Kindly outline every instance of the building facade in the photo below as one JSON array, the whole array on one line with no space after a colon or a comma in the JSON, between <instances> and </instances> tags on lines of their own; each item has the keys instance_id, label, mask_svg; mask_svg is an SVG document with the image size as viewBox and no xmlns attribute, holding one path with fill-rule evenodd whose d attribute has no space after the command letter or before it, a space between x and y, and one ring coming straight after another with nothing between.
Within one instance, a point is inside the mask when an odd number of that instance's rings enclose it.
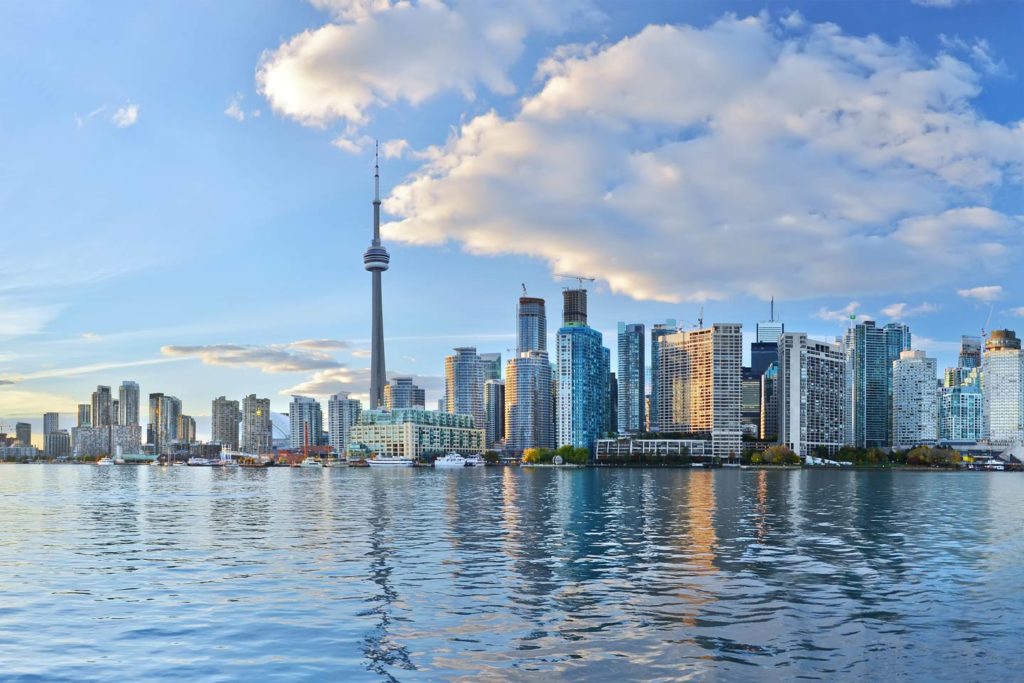
<instances>
[{"instance_id":1,"label":"building facade","mask_svg":"<svg viewBox=\"0 0 1024 683\"><path fill-rule=\"evenodd\" d=\"M72 429L71 438L71 445L72 455L77 458L90 457L112 456L117 454L119 450L123 454L132 454L141 452L141 427L137 425L109 425L102 427L77 427Z\"/></svg>"},{"instance_id":2,"label":"building facade","mask_svg":"<svg viewBox=\"0 0 1024 683\"><path fill-rule=\"evenodd\" d=\"M121 425L140 425L140 390L139 386L136 382L127 380L122 382L119 388L119 393L117 414L118 416L117 423Z\"/></svg>"},{"instance_id":3,"label":"building facade","mask_svg":"<svg viewBox=\"0 0 1024 683\"><path fill-rule=\"evenodd\" d=\"M660 410L659 372L660 368L659 343L660 338L678 331L677 320L669 319L664 323L654 324L651 329L650 340L650 386L648 398L647 413L648 431L653 432L659 431L658 417Z\"/></svg>"},{"instance_id":4,"label":"building facade","mask_svg":"<svg viewBox=\"0 0 1024 683\"><path fill-rule=\"evenodd\" d=\"M692 331L682 331L658 337L658 425L661 432L676 432L691 435L710 435L716 456L724 458L740 456L742 431L740 417L741 395L742 330L741 324L717 323L710 327Z\"/></svg>"},{"instance_id":5,"label":"building facade","mask_svg":"<svg viewBox=\"0 0 1024 683\"><path fill-rule=\"evenodd\" d=\"M761 440L773 442L778 440L778 371L779 365L777 360L770 364L761 377L761 393L760 436Z\"/></svg>"},{"instance_id":6,"label":"building facade","mask_svg":"<svg viewBox=\"0 0 1024 683\"><path fill-rule=\"evenodd\" d=\"M445 358L446 411L450 413L472 416L476 425L482 428L486 422L486 414L484 406L484 370L475 347L460 347L454 349L454 353Z\"/></svg>"},{"instance_id":7,"label":"building facade","mask_svg":"<svg viewBox=\"0 0 1024 683\"><path fill-rule=\"evenodd\" d=\"M32 431L30 423L18 422L15 427L15 432L16 440L24 446L32 446L31 437L31 433Z\"/></svg>"},{"instance_id":8,"label":"building facade","mask_svg":"<svg viewBox=\"0 0 1024 683\"><path fill-rule=\"evenodd\" d=\"M848 426L847 442L860 448L871 447L885 448L888 444L890 435L887 429L889 406L888 388L891 365L886 370L887 346L884 332L870 320L855 325L846 332L844 346L847 360Z\"/></svg>"},{"instance_id":9,"label":"building facade","mask_svg":"<svg viewBox=\"0 0 1024 683\"><path fill-rule=\"evenodd\" d=\"M545 299L523 296L518 300L517 317L517 353L522 353L530 351L546 351L546 322Z\"/></svg>"},{"instance_id":10,"label":"building facade","mask_svg":"<svg viewBox=\"0 0 1024 683\"><path fill-rule=\"evenodd\" d=\"M226 450L237 451L239 447L239 428L242 418L240 406L238 400L229 400L222 396L213 400L211 408L211 442L220 445Z\"/></svg>"},{"instance_id":11,"label":"building facade","mask_svg":"<svg viewBox=\"0 0 1024 683\"><path fill-rule=\"evenodd\" d=\"M391 410L414 408L425 409L425 391L414 384L412 377L393 377L384 387L384 407Z\"/></svg>"},{"instance_id":12,"label":"building facade","mask_svg":"<svg viewBox=\"0 0 1024 683\"><path fill-rule=\"evenodd\" d=\"M986 438L992 445L1012 445L1024 443L1024 359L1021 348L1021 342L1013 330L994 330L986 342L982 362L982 388L985 406Z\"/></svg>"},{"instance_id":13,"label":"building facade","mask_svg":"<svg viewBox=\"0 0 1024 683\"><path fill-rule=\"evenodd\" d=\"M645 410L646 396L645 378L646 374L645 353L645 328L643 324L618 322L617 353L618 365L615 377L617 386L617 431L628 434L634 434L645 430L646 420Z\"/></svg>"},{"instance_id":14,"label":"building facade","mask_svg":"<svg viewBox=\"0 0 1024 683\"><path fill-rule=\"evenodd\" d=\"M80 427L91 426L91 404L78 404L77 413L77 426Z\"/></svg>"},{"instance_id":15,"label":"building facade","mask_svg":"<svg viewBox=\"0 0 1024 683\"><path fill-rule=\"evenodd\" d=\"M485 447L485 431L475 426L473 416L415 409L402 409L393 411L382 410L362 412L356 425L352 428L348 454L366 456L372 453L385 456L427 459L453 452L469 455L482 453Z\"/></svg>"},{"instance_id":16,"label":"building facade","mask_svg":"<svg viewBox=\"0 0 1024 683\"><path fill-rule=\"evenodd\" d=\"M114 424L114 417L112 413L112 398L110 386L99 385L96 390L92 395L91 409L92 421L92 426L97 427L102 427Z\"/></svg>"},{"instance_id":17,"label":"building facade","mask_svg":"<svg viewBox=\"0 0 1024 683\"><path fill-rule=\"evenodd\" d=\"M609 377L608 356L602 344L602 333L582 323L569 323L557 332L557 425L556 442L557 446L568 445L592 450L597 439L606 437L609 425L607 413L608 406L608 381ZM585 308L587 302L575 298L573 306ZM572 319L579 319L579 310L572 312Z\"/></svg>"},{"instance_id":18,"label":"building facade","mask_svg":"<svg viewBox=\"0 0 1024 683\"><path fill-rule=\"evenodd\" d=\"M242 437L241 450L246 453L257 455L271 451L272 439L272 425L270 407L270 400L266 398L257 398L253 393L242 399Z\"/></svg>"},{"instance_id":19,"label":"building facade","mask_svg":"<svg viewBox=\"0 0 1024 683\"><path fill-rule=\"evenodd\" d=\"M805 333L783 333L779 341L777 390L778 440L801 456L815 455L821 449L826 449L830 455L835 453L846 443L846 359L841 345L809 339Z\"/></svg>"},{"instance_id":20,"label":"building facade","mask_svg":"<svg viewBox=\"0 0 1024 683\"><path fill-rule=\"evenodd\" d=\"M318 401L310 397L293 395L289 408L289 422L290 430L289 447L294 450L300 450L308 446L320 446L323 429L322 409Z\"/></svg>"},{"instance_id":21,"label":"building facade","mask_svg":"<svg viewBox=\"0 0 1024 683\"><path fill-rule=\"evenodd\" d=\"M486 444L489 449L498 448L504 440L505 388L505 381L498 379L487 379L484 384L484 398L486 418L485 430L486 434Z\"/></svg>"},{"instance_id":22,"label":"building facade","mask_svg":"<svg viewBox=\"0 0 1024 683\"><path fill-rule=\"evenodd\" d=\"M506 363L505 396L505 451L513 456L519 456L525 448L553 448L555 443L553 422L552 375L551 365L547 353L541 350L529 350L521 353Z\"/></svg>"},{"instance_id":23,"label":"building facade","mask_svg":"<svg viewBox=\"0 0 1024 683\"><path fill-rule=\"evenodd\" d=\"M479 353L478 355L483 371L484 381L491 380L500 380L502 371L502 357L500 352L493 352L489 353Z\"/></svg>"},{"instance_id":24,"label":"building facade","mask_svg":"<svg viewBox=\"0 0 1024 683\"><path fill-rule=\"evenodd\" d=\"M895 448L905 449L920 445L932 445L939 441L939 412L937 366L935 359L927 357L923 350L902 351L898 360L893 361L893 428L892 443Z\"/></svg>"},{"instance_id":25,"label":"building facade","mask_svg":"<svg viewBox=\"0 0 1024 683\"><path fill-rule=\"evenodd\" d=\"M350 398L349 392L340 392L331 396L328 401L328 442L332 452L340 457L344 455L347 449L352 429L357 422L362 410L361 403L356 399Z\"/></svg>"}]
</instances>

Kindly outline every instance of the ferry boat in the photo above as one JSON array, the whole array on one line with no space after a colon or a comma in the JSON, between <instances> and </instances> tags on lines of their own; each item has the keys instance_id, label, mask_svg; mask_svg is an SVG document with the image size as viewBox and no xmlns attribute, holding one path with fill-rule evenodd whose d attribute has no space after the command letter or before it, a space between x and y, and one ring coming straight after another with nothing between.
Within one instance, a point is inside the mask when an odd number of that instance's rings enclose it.
<instances>
[{"instance_id":1,"label":"ferry boat","mask_svg":"<svg viewBox=\"0 0 1024 683\"><path fill-rule=\"evenodd\" d=\"M481 454L475 454L465 458L465 463L467 467L473 467L477 466L481 467L485 466L485 460Z\"/></svg>"},{"instance_id":2,"label":"ferry boat","mask_svg":"<svg viewBox=\"0 0 1024 683\"><path fill-rule=\"evenodd\" d=\"M113 466L114 462L112 458L108 456L103 456L94 463L98 466Z\"/></svg>"},{"instance_id":3,"label":"ferry boat","mask_svg":"<svg viewBox=\"0 0 1024 683\"><path fill-rule=\"evenodd\" d=\"M189 466L209 466L212 464L209 460L205 458L197 457L193 456L188 459L186 463Z\"/></svg>"},{"instance_id":4,"label":"ferry boat","mask_svg":"<svg viewBox=\"0 0 1024 683\"><path fill-rule=\"evenodd\" d=\"M374 456L366 461L370 467L392 468L399 467L414 467L415 461L411 458L406 458L395 456Z\"/></svg>"},{"instance_id":5,"label":"ferry boat","mask_svg":"<svg viewBox=\"0 0 1024 683\"><path fill-rule=\"evenodd\" d=\"M318 461L312 458L308 457L299 463L298 467L303 468L321 468L322 464Z\"/></svg>"},{"instance_id":6,"label":"ferry boat","mask_svg":"<svg viewBox=\"0 0 1024 683\"><path fill-rule=\"evenodd\" d=\"M463 468L468 466L467 459L459 454L453 452L438 458L434 460L434 468Z\"/></svg>"}]
</instances>

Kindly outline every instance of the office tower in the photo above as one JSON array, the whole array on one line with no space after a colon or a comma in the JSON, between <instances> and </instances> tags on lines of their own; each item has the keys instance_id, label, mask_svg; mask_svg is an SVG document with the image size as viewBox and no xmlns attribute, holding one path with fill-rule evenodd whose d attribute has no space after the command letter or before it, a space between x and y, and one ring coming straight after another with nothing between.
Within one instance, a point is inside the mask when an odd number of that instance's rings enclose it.
<instances>
[{"instance_id":1,"label":"office tower","mask_svg":"<svg viewBox=\"0 0 1024 683\"><path fill-rule=\"evenodd\" d=\"M413 408L425 408L425 391L414 384L412 377L394 377L385 386L383 407L390 410Z\"/></svg>"},{"instance_id":2,"label":"office tower","mask_svg":"<svg viewBox=\"0 0 1024 683\"><path fill-rule=\"evenodd\" d=\"M582 288L565 288L563 291L563 326L574 325L587 325L587 290Z\"/></svg>"},{"instance_id":3,"label":"office tower","mask_svg":"<svg viewBox=\"0 0 1024 683\"><path fill-rule=\"evenodd\" d=\"M509 359L506 364L505 395L505 416L506 452L519 456L525 448L554 448L552 409L552 374L550 362L546 352L539 350L522 351L517 357Z\"/></svg>"},{"instance_id":4,"label":"office tower","mask_svg":"<svg viewBox=\"0 0 1024 683\"><path fill-rule=\"evenodd\" d=\"M229 400L222 396L213 400L211 410L211 443L220 444L225 451L237 451L239 447L239 424L242 418L240 406L238 400Z\"/></svg>"},{"instance_id":5,"label":"office tower","mask_svg":"<svg viewBox=\"0 0 1024 683\"><path fill-rule=\"evenodd\" d=\"M109 386L100 385L92 395L92 406L91 410L92 420L92 426L99 427L109 426L113 424L112 413L112 402L111 390Z\"/></svg>"},{"instance_id":6,"label":"office tower","mask_svg":"<svg viewBox=\"0 0 1024 683\"><path fill-rule=\"evenodd\" d=\"M146 443L157 447L157 452L159 453L158 435L159 431L159 425L161 418L161 400L164 394L157 392L149 394L149 414L147 426Z\"/></svg>"},{"instance_id":7,"label":"office tower","mask_svg":"<svg viewBox=\"0 0 1024 683\"><path fill-rule=\"evenodd\" d=\"M660 406L658 385L659 381L659 339L663 336L676 333L678 329L676 321L668 318L665 323L655 324L651 327L650 380L650 386L647 410L648 432L654 432L659 431L658 420Z\"/></svg>"},{"instance_id":8,"label":"office tower","mask_svg":"<svg viewBox=\"0 0 1024 683\"><path fill-rule=\"evenodd\" d=\"M373 213L373 236L371 245L364 254L364 268L372 274L372 320L371 343L371 368L369 408L374 410L384 405L384 387L387 381L386 377L382 309L381 274L389 268L390 257L385 247L381 244L380 229L379 164L375 162Z\"/></svg>"},{"instance_id":9,"label":"office tower","mask_svg":"<svg viewBox=\"0 0 1024 683\"><path fill-rule=\"evenodd\" d=\"M182 412L182 408L180 399L157 392L149 394L149 421L147 427L147 442L153 445L157 453L169 453L173 443L178 440L179 418Z\"/></svg>"},{"instance_id":10,"label":"office tower","mask_svg":"<svg viewBox=\"0 0 1024 683\"><path fill-rule=\"evenodd\" d=\"M718 457L739 456L741 451L741 428L740 417L741 395L742 331L741 324L719 324L706 328L658 336L658 426L660 431L702 435L711 438L713 453Z\"/></svg>"},{"instance_id":11,"label":"office tower","mask_svg":"<svg viewBox=\"0 0 1024 683\"><path fill-rule=\"evenodd\" d=\"M82 427L91 426L91 404L78 404L77 417L77 426Z\"/></svg>"},{"instance_id":12,"label":"office tower","mask_svg":"<svg viewBox=\"0 0 1024 683\"><path fill-rule=\"evenodd\" d=\"M830 454L836 453L845 443L845 413L847 401L846 386L846 359L841 345L808 339L805 333L783 333L778 343L779 353L777 383L778 429L779 442L786 445L800 456L815 455L815 450L823 448Z\"/></svg>"},{"instance_id":13,"label":"office tower","mask_svg":"<svg viewBox=\"0 0 1024 683\"><path fill-rule=\"evenodd\" d=\"M774 298L771 302L771 314L769 320L758 322L756 328L756 341L751 344L751 372L759 378L772 362L776 362L778 358L778 340L784 332L784 323L775 319L774 310Z\"/></svg>"},{"instance_id":14,"label":"office tower","mask_svg":"<svg viewBox=\"0 0 1024 683\"><path fill-rule=\"evenodd\" d=\"M997 445L1019 444L1024 442L1024 361L1020 341L1013 330L994 330L986 342L982 362L982 377L987 438L990 443Z\"/></svg>"},{"instance_id":15,"label":"office tower","mask_svg":"<svg viewBox=\"0 0 1024 683\"><path fill-rule=\"evenodd\" d=\"M938 441L939 421L937 379L937 365L935 359L928 358L922 350L901 351L900 358L893 362L893 428L892 443L894 447L904 449L919 445L931 445Z\"/></svg>"},{"instance_id":16,"label":"office tower","mask_svg":"<svg viewBox=\"0 0 1024 683\"><path fill-rule=\"evenodd\" d=\"M501 352L496 353L479 353L478 356L482 366L484 377L484 381L491 380L501 380Z\"/></svg>"},{"instance_id":17,"label":"office tower","mask_svg":"<svg viewBox=\"0 0 1024 683\"><path fill-rule=\"evenodd\" d=\"M486 443L488 448L495 448L504 438L505 387L504 381L497 379L487 379L484 384L484 405L486 417L485 429L486 433Z\"/></svg>"},{"instance_id":18,"label":"office tower","mask_svg":"<svg viewBox=\"0 0 1024 683\"><path fill-rule=\"evenodd\" d=\"M195 442L196 438L196 424L194 418L188 415L183 414L179 414L177 422L177 441L186 444L191 444Z\"/></svg>"},{"instance_id":19,"label":"office tower","mask_svg":"<svg viewBox=\"0 0 1024 683\"><path fill-rule=\"evenodd\" d=\"M755 438L759 438L760 432L761 408L760 404L761 392L761 376L757 374L750 367L741 367L741 424L745 434Z\"/></svg>"},{"instance_id":20,"label":"office tower","mask_svg":"<svg viewBox=\"0 0 1024 683\"><path fill-rule=\"evenodd\" d=\"M619 321L617 342L618 362L618 370L615 376L618 387L617 398L617 423L619 432L629 434L643 432L646 421L645 412L645 398L646 394L645 379L646 368L645 359L645 329L643 324L627 324Z\"/></svg>"},{"instance_id":21,"label":"office tower","mask_svg":"<svg viewBox=\"0 0 1024 683\"><path fill-rule=\"evenodd\" d=\"M261 454L269 451L272 443L272 426L270 408L270 400L266 398L257 398L253 393L242 399L242 451L249 454Z\"/></svg>"},{"instance_id":22,"label":"office tower","mask_svg":"<svg viewBox=\"0 0 1024 683\"><path fill-rule=\"evenodd\" d=\"M475 347L460 347L453 349L455 353L445 358L446 412L472 416L477 426L483 429L486 422L486 414L484 409L483 368L477 355Z\"/></svg>"},{"instance_id":23,"label":"office tower","mask_svg":"<svg viewBox=\"0 0 1024 683\"><path fill-rule=\"evenodd\" d=\"M113 399L111 403L111 423L114 425L120 425L120 421L121 417L120 412L120 399Z\"/></svg>"},{"instance_id":24,"label":"office tower","mask_svg":"<svg viewBox=\"0 0 1024 683\"><path fill-rule=\"evenodd\" d=\"M967 336L962 336L961 341L961 349L958 360L958 367L969 369L981 368L982 341L979 337Z\"/></svg>"},{"instance_id":25,"label":"office tower","mask_svg":"<svg viewBox=\"0 0 1024 683\"><path fill-rule=\"evenodd\" d=\"M140 424L139 420L140 402L140 392L139 385L133 381L123 381L119 388L118 411L118 424L125 425L136 425Z\"/></svg>"},{"instance_id":26,"label":"office tower","mask_svg":"<svg viewBox=\"0 0 1024 683\"><path fill-rule=\"evenodd\" d=\"M340 392L331 396L328 401L328 442L333 452L340 457L344 457L347 450L352 429L358 421L362 408L361 404L358 399L349 398L349 392Z\"/></svg>"},{"instance_id":27,"label":"office tower","mask_svg":"<svg viewBox=\"0 0 1024 683\"><path fill-rule=\"evenodd\" d=\"M524 296L519 299L517 314L517 353L523 353L529 351L546 351L546 322L545 303L544 299Z\"/></svg>"},{"instance_id":28,"label":"office tower","mask_svg":"<svg viewBox=\"0 0 1024 683\"><path fill-rule=\"evenodd\" d=\"M609 419L609 425L606 431L610 434L615 434L619 433L618 420L618 384L617 377L615 372L610 372L608 384L608 406L606 412ZM641 401L646 411L646 396L642 396ZM641 428L646 430L646 417ZM610 365L610 350L609 352L609 367ZM640 371L645 374L645 368Z\"/></svg>"},{"instance_id":29,"label":"office tower","mask_svg":"<svg viewBox=\"0 0 1024 683\"><path fill-rule=\"evenodd\" d=\"M759 438L764 441L778 441L778 361L770 364L761 377L761 395L760 404L761 408Z\"/></svg>"},{"instance_id":30,"label":"office tower","mask_svg":"<svg viewBox=\"0 0 1024 683\"><path fill-rule=\"evenodd\" d=\"M902 351L911 350L911 334L910 329L907 325L893 322L884 326L883 331L886 349L886 380L887 402L886 420L887 436L890 444L894 432L893 385L893 363L900 358Z\"/></svg>"},{"instance_id":31,"label":"office tower","mask_svg":"<svg viewBox=\"0 0 1024 683\"><path fill-rule=\"evenodd\" d=\"M566 290L576 293L571 299L566 298L566 304L574 307L573 312L566 311L566 323L557 333L557 429L556 442L558 446L567 445L582 448L592 449L597 439L606 436L609 425L606 412L608 405L608 380L610 371L601 333L581 322L567 322L580 319L580 311L586 311L585 290ZM582 291L584 296L577 296Z\"/></svg>"},{"instance_id":32,"label":"office tower","mask_svg":"<svg viewBox=\"0 0 1024 683\"><path fill-rule=\"evenodd\" d=\"M24 446L31 446L31 424L22 422L17 422L15 429L16 439Z\"/></svg>"},{"instance_id":33,"label":"office tower","mask_svg":"<svg viewBox=\"0 0 1024 683\"><path fill-rule=\"evenodd\" d=\"M844 348L847 359L847 389L849 394L847 412L848 432L846 442L859 447L887 447L890 436L887 429L889 408L888 391L888 379L891 374L891 365L886 370L887 346L885 333L871 321L863 321L847 330L844 341Z\"/></svg>"},{"instance_id":34,"label":"office tower","mask_svg":"<svg viewBox=\"0 0 1024 683\"><path fill-rule=\"evenodd\" d=\"M54 458L65 458L71 456L71 434L66 430L55 430L45 435L45 446L44 453L47 457Z\"/></svg>"},{"instance_id":35,"label":"office tower","mask_svg":"<svg viewBox=\"0 0 1024 683\"><path fill-rule=\"evenodd\" d=\"M51 433L59 430L59 414L55 412L46 412L43 417L43 432L44 436Z\"/></svg>"},{"instance_id":36,"label":"office tower","mask_svg":"<svg viewBox=\"0 0 1024 683\"><path fill-rule=\"evenodd\" d=\"M310 397L293 395L289 408L290 439L289 444L291 449L295 450L310 446L319 446L323 427L322 410L319 402Z\"/></svg>"}]
</instances>

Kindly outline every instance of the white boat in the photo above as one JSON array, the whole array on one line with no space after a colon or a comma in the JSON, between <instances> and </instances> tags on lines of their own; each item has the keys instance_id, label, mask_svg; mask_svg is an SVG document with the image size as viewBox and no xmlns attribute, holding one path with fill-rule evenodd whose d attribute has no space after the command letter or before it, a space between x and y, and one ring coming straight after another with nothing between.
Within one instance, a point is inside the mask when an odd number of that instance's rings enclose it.
<instances>
[{"instance_id":1,"label":"white boat","mask_svg":"<svg viewBox=\"0 0 1024 683\"><path fill-rule=\"evenodd\" d=\"M485 461L482 455L478 454L475 454L465 458L465 463L467 467L472 467L477 466L481 467L485 466Z\"/></svg>"},{"instance_id":2,"label":"white boat","mask_svg":"<svg viewBox=\"0 0 1024 683\"><path fill-rule=\"evenodd\" d=\"M394 456L375 456L366 461L370 467L392 468L397 467L413 467L415 463L413 459Z\"/></svg>"},{"instance_id":3,"label":"white boat","mask_svg":"<svg viewBox=\"0 0 1024 683\"><path fill-rule=\"evenodd\" d=\"M299 467L304 468L321 468L322 464L318 461L312 458L306 457L299 465Z\"/></svg>"},{"instance_id":4,"label":"white boat","mask_svg":"<svg viewBox=\"0 0 1024 683\"><path fill-rule=\"evenodd\" d=\"M434 462L434 468L463 468L468 466L467 459L461 455L453 452L437 458Z\"/></svg>"},{"instance_id":5,"label":"white boat","mask_svg":"<svg viewBox=\"0 0 1024 683\"><path fill-rule=\"evenodd\" d=\"M108 456L103 456L94 463L98 466L114 466L114 460Z\"/></svg>"},{"instance_id":6,"label":"white boat","mask_svg":"<svg viewBox=\"0 0 1024 683\"><path fill-rule=\"evenodd\" d=\"M189 458L186 464L189 466L209 466L212 464L208 459L199 457L193 457L195 456Z\"/></svg>"}]
</instances>

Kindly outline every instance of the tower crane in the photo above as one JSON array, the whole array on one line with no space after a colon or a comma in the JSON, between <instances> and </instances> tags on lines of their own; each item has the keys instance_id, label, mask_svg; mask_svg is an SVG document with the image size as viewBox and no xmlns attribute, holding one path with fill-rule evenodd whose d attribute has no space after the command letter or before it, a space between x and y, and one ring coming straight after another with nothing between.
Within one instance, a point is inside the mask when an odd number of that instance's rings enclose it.
<instances>
[{"instance_id":1,"label":"tower crane","mask_svg":"<svg viewBox=\"0 0 1024 683\"><path fill-rule=\"evenodd\" d=\"M579 284L579 289L583 289L583 282L587 281L592 283L595 282L596 278L573 274L555 273L555 277L561 278L576 279Z\"/></svg>"},{"instance_id":2,"label":"tower crane","mask_svg":"<svg viewBox=\"0 0 1024 683\"><path fill-rule=\"evenodd\" d=\"M989 328L990 323L994 307L994 303L990 303L990 306L986 321L981 330L982 343L984 343L986 338L986 332Z\"/></svg>"}]
</instances>

